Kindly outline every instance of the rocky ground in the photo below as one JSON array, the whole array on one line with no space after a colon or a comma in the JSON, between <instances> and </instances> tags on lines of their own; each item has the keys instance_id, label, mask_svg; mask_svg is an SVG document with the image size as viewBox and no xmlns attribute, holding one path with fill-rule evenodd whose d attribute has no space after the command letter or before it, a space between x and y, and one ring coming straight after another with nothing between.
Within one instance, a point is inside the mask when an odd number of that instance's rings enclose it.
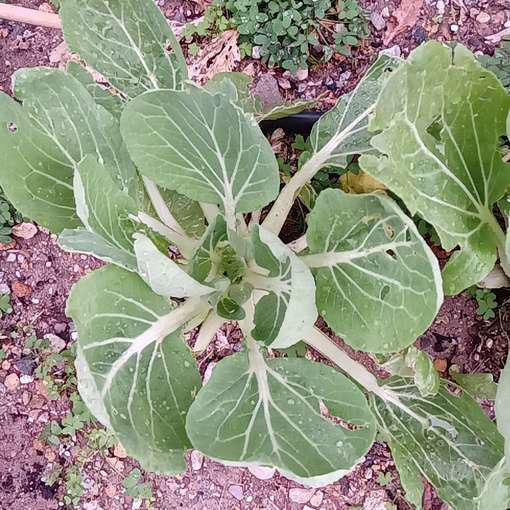
<instances>
[{"instance_id":1,"label":"rocky ground","mask_svg":"<svg viewBox=\"0 0 510 510\"><path fill-rule=\"evenodd\" d=\"M76 508L82 510L112 510L146 508L161 510L184 509L339 510L361 508L365 510L408 510L389 449L377 443L360 466L337 483L319 490L307 489L268 469L249 470L224 467L191 451L188 471L180 477L166 477L140 473L140 479L135 481L137 465L106 434L99 432L76 400L76 389L69 352L74 340L73 328L65 314L65 302L71 285L84 274L99 266L98 262L85 256L66 254L59 249L54 236L30 226L20 230L13 243L0 247L0 293L10 293L12 312L0 316L0 510L45 510L61 508ZM350 59L343 57L295 78L280 71L267 69L256 59L234 64L253 75L260 89L284 99L322 97L319 108L330 107L340 95L352 88L377 53L383 50L403 56L429 36L445 41L461 41L475 51L492 52L502 32L510 28L510 7L507 0L420 0L404 1L363 0L371 21L371 36ZM476 303L468 294L447 300L433 326L419 341L419 345L435 358L437 368L445 374L453 363L465 372L489 371L497 378L507 351L510 311L509 294L499 293L496 318L486 321L476 316ZM58 65L64 56L60 31L0 21L0 89L9 92L11 75L17 68L41 65ZM218 360L239 347L239 332L231 326L222 332L200 360L201 373L206 376ZM157 1L169 19L179 23L200 16L200 1ZM447 509L427 486L424 506L426 510ZM37 0L21 0L13 3L33 8L52 9L48 4Z\"/></svg>"}]
</instances>

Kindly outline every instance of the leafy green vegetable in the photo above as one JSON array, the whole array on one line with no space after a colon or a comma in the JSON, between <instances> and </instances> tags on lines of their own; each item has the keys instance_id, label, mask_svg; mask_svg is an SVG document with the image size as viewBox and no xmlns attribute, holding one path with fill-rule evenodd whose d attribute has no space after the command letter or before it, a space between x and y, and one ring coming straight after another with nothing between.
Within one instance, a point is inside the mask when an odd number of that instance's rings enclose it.
<instances>
[{"instance_id":1,"label":"leafy green vegetable","mask_svg":"<svg viewBox=\"0 0 510 510\"><path fill-rule=\"evenodd\" d=\"M510 269L504 247L504 234L493 213L492 207L503 195L510 182L510 173L499 152L500 137L504 134L510 102L510 97L494 75L481 67L471 53L459 44L454 50L435 42L429 42L413 52L409 59L394 72L383 90L370 126L373 131L383 131L372 138L372 144L383 156L363 155L360 161L363 170L382 182L402 199L413 215L417 213L434 226L446 251L459 246L461 250L454 253L443 272L445 290L446 294L456 294L486 276L493 267L499 252L503 267L510 275Z\"/></svg>"},{"instance_id":2,"label":"leafy green vegetable","mask_svg":"<svg viewBox=\"0 0 510 510\"><path fill-rule=\"evenodd\" d=\"M63 36L84 61L84 67L69 66L69 72L38 68L15 73L15 100L0 94L0 145L7 162L0 170L0 184L16 208L56 232L65 248L96 255L110 263L80 280L73 288L66 308L77 329L76 367L79 391L88 409L145 469L174 474L185 470L184 452L192 447L227 463L273 465L288 477L313 486L335 482L364 458L378 431L391 444L409 501L421 505L424 477L452 507L481 510L481 501L503 502L507 493L498 486L506 477L506 463L502 464L508 390L504 371L497 397L498 432L468 391L440 382L429 356L412 347L402 354L431 323L444 297L439 265L413 222L379 186L375 193L353 194L311 187L311 181L322 171L344 172L360 154L367 171L380 180L415 213L433 225L446 249L460 248L444 272L450 292L490 271L498 253L506 269L504 233L491 209L495 203L508 221L505 192L509 179L498 146L510 105L510 99L492 74L482 70L465 48L452 51L432 42L415 51L405 64L381 57L353 91L317 124L295 175L287 175L281 192L277 161L257 122L263 118L283 115L304 105L284 105L265 112L249 93L249 79L238 74L222 74L203 88L189 83L180 49L153 0L69 0L62 4ZM244 337L240 352L220 361L203 388L197 364L184 338L195 337L194 352L202 352L226 320L237 320ZM319 316L352 346L373 353L393 353L408 377L381 382L314 325ZM311 188L307 231L287 246L278 236L296 199ZM83 404L76 400L76 412L49 427L48 440L58 443L63 434L73 435L91 419ZM303 355L302 341L326 357L347 374L282 350L291 347ZM124 483L131 497L150 499L150 489L135 470ZM80 469L69 475L68 504L80 500ZM274 12L273 30L291 30L296 8L285 18ZM351 2L341 2L336 13L347 20L356 14ZM90 68L104 75L104 88L91 79ZM322 1L314 4L326 17L328 5ZM199 326L197 335L184 336Z\"/></svg>"},{"instance_id":3,"label":"leafy green vegetable","mask_svg":"<svg viewBox=\"0 0 510 510\"><path fill-rule=\"evenodd\" d=\"M422 397L411 381L400 378L394 378L384 386L397 394L401 403L411 409L414 415L405 412L402 408L383 402L375 397L372 402L372 409L376 415L381 433L390 440L390 447L397 446L398 456L404 459L411 467L416 476L418 472L432 483L440 496L453 508L478 509L476 500L502 455L503 442L494 425L486 416L476 402L467 394L455 395L450 392L444 382L436 397ZM488 444L492 445L490 449L483 447Z\"/></svg>"},{"instance_id":4,"label":"leafy green vegetable","mask_svg":"<svg viewBox=\"0 0 510 510\"><path fill-rule=\"evenodd\" d=\"M411 344L431 323L438 311L442 301L441 282L439 268L427 245L419 235L413 222L387 197L381 194L351 195L338 190L325 190L319 195L315 207L308 218L307 238L310 254L302 259L312 267L316 268L317 304L320 313L332 328L350 344L357 348L374 352L395 352Z\"/></svg>"}]
</instances>

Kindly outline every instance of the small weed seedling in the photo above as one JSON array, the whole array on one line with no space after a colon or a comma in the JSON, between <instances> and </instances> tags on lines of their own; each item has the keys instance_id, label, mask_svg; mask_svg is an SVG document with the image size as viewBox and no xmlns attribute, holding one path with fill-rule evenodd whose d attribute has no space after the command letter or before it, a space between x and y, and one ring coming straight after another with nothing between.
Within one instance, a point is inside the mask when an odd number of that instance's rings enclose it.
<instances>
[{"instance_id":1,"label":"small weed seedling","mask_svg":"<svg viewBox=\"0 0 510 510\"><path fill-rule=\"evenodd\" d=\"M123 483L125 490L126 495L135 499L145 500L149 501L153 498L152 485L150 482L141 482L142 476L141 472L138 468L134 468L124 480Z\"/></svg>"},{"instance_id":2,"label":"small weed seedling","mask_svg":"<svg viewBox=\"0 0 510 510\"><path fill-rule=\"evenodd\" d=\"M498 304L496 299L496 295L491 290L487 289L479 289L475 287L469 289L469 294L474 298L475 298L478 305L477 314L482 317L486 320L495 319L495 314L494 310L497 308Z\"/></svg>"},{"instance_id":3,"label":"small weed seedling","mask_svg":"<svg viewBox=\"0 0 510 510\"><path fill-rule=\"evenodd\" d=\"M13 310L11 305L10 294L0 294L0 320L4 314L10 314Z\"/></svg>"},{"instance_id":4,"label":"small weed seedling","mask_svg":"<svg viewBox=\"0 0 510 510\"><path fill-rule=\"evenodd\" d=\"M282 188L277 158L259 126L260 115L240 72L218 75L201 88L189 82L183 53L154 0L136 0L126 9L124 0L65 0L60 11L66 44L109 82L115 95L97 85L80 63L70 63L67 71L43 68L17 70L13 78L15 99L0 93L0 151L6 164L0 167L0 183L10 201L28 217L58 234L59 244L67 250L92 254L108 263L75 283L66 307L78 330L76 366L81 395L91 412L147 470L175 474L186 470L185 452L192 448L227 464L273 466L291 479L314 487L334 482L361 462L378 436L388 442L411 504L421 506L425 477L450 507L474 510L508 507L509 491L493 489L495 483L506 478L505 437L510 438L509 406L510 372L501 374L496 401L497 428L468 391L450 392L450 382L441 380L430 358L412 346L433 322L446 294L456 294L484 279L499 258L502 269L510 275L510 240L498 219L510 217L508 165L501 159L500 142L506 130L510 96L494 74L484 69L467 49L429 42L414 50L406 61L380 57L355 88L313 126L309 155ZM288 69L298 68L316 30L308 21L335 18L348 2L310 2L250 2L227 2L239 18L239 31L262 37L256 41L272 55L284 44ZM377 192L355 194L328 188L318 194L306 219L306 233L286 245L279 236L298 196L326 168L346 169L355 157L361 172L382 185ZM194 354L204 351L225 322L236 320L243 334L242 350L220 360L205 385L183 334L197 328ZM317 324L326 325L352 348L374 354L401 354L408 372L381 381L337 345ZM407 210L433 225L445 250L455 252L441 272L437 259L411 219L392 197L399 197ZM276 353L302 341L340 369L302 357ZM59 427L72 435L86 421L71 418ZM293 23L304 24L305 34L292 30ZM277 115L292 111L287 104Z\"/></svg>"},{"instance_id":5,"label":"small weed seedling","mask_svg":"<svg viewBox=\"0 0 510 510\"><path fill-rule=\"evenodd\" d=\"M369 33L366 15L356 0L335 1L329 0L302 0L298 2L291 0L270 1L266 0L214 0L207 10L201 23L188 25L183 34L189 37L194 35L219 34L228 29L237 29L240 35L240 49L243 56L250 56L256 52L270 67L279 66L294 73L299 69L307 69L309 62L328 61L336 51L347 56L351 54L351 48L359 46L361 42ZM199 48L195 45L189 49L194 54Z\"/></svg>"}]
</instances>

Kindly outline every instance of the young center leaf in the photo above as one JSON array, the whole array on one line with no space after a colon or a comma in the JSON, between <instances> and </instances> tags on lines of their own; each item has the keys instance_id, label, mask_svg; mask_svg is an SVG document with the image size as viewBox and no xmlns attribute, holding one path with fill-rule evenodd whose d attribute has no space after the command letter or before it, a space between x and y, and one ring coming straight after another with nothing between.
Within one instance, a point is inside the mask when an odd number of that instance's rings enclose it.
<instances>
[{"instance_id":1,"label":"young center leaf","mask_svg":"<svg viewBox=\"0 0 510 510\"><path fill-rule=\"evenodd\" d=\"M13 204L23 213L54 232L59 232L65 228L79 227L80 223L75 208L73 194L73 179L75 167L88 153L106 165L118 187L131 192L136 186L135 169L124 147L116 121L106 110L96 105L84 87L72 77L61 71L43 68L21 69L14 76L14 96L23 102L22 106L6 95L0 94L0 148L10 171L0 173L0 184Z\"/></svg>"},{"instance_id":2,"label":"young center leaf","mask_svg":"<svg viewBox=\"0 0 510 510\"><path fill-rule=\"evenodd\" d=\"M432 484L441 498L453 508L467 510L480 510L477 500L493 470L503 456L503 441L495 426L476 402L466 393L454 395L443 382L438 394L432 397L422 397L415 385L409 379L394 377L383 386L385 391L394 393L400 402L401 408L376 396L372 396L372 408L376 416L382 437L388 440L390 447L396 445L398 449L397 456L415 465L412 469L414 480L417 471Z\"/></svg>"},{"instance_id":3,"label":"young center leaf","mask_svg":"<svg viewBox=\"0 0 510 510\"><path fill-rule=\"evenodd\" d=\"M261 208L276 197L279 187L278 164L269 143L263 136L255 121L246 117L241 109L230 102L225 96L211 94L194 86L184 91L158 91L145 93L128 104L121 117L121 129L130 153L140 172L162 187L175 190L197 201L221 205L224 209L229 227L233 230L235 226L234 213L249 212Z\"/></svg>"},{"instance_id":4,"label":"young center leaf","mask_svg":"<svg viewBox=\"0 0 510 510\"><path fill-rule=\"evenodd\" d=\"M253 245L254 259L260 272L248 274L247 281L262 295L256 304L254 322L255 327L251 333L254 339L269 345L273 348L284 349L300 341L313 327L318 315L315 303L315 288L313 276L307 265L274 234L256 225L253 231Z\"/></svg>"},{"instance_id":5,"label":"young center leaf","mask_svg":"<svg viewBox=\"0 0 510 510\"><path fill-rule=\"evenodd\" d=\"M316 285L316 299L319 312L333 330L355 348L371 352L395 352L408 346L431 324L442 302L441 276L437 261L412 222L389 197L383 194L351 195L338 190L329 189L322 192L308 218L307 240L310 254L302 257L303 261L314 269Z\"/></svg>"},{"instance_id":6,"label":"young center leaf","mask_svg":"<svg viewBox=\"0 0 510 510\"><path fill-rule=\"evenodd\" d=\"M187 430L193 446L212 458L239 465L257 464L275 466L286 475L311 485L322 484L339 478L353 467L366 453L372 444L375 436L375 424L364 395L350 380L330 367L303 359L289 358L265 359L254 341L250 339L248 352L239 353L220 361L213 371L211 378L199 393L188 413Z\"/></svg>"},{"instance_id":7,"label":"young center leaf","mask_svg":"<svg viewBox=\"0 0 510 510\"><path fill-rule=\"evenodd\" d=\"M166 299L156 294L135 274L111 264L83 278L74 286L68 302L67 313L75 322L79 336L78 345L88 378L93 377L94 387L89 379L88 389L93 389L83 397L90 403L95 394L93 411L98 408L97 397L101 399L111 427L130 455L136 458L147 469L171 474L185 470L183 451L190 446L185 429L186 413L201 383L195 362L183 339L182 326L197 314L204 311L201 303L187 303L176 308Z\"/></svg>"},{"instance_id":8,"label":"young center leaf","mask_svg":"<svg viewBox=\"0 0 510 510\"><path fill-rule=\"evenodd\" d=\"M66 0L60 11L64 36L66 42L72 51L77 52L86 63L99 72L119 91L129 100L147 90L164 88L173 89L181 88L183 81L187 79L187 70L182 51L164 16L152 0Z\"/></svg>"},{"instance_id":9,"label":"young center leaf","mask_svg":"<svg viewBox=\"0 0 510 510\"><path fill-rule=\"evenodd\" d=\"M384 155L380 157L365 155L360 159L362 169L382 182L402 199L413 215L417 213L435 227L446 251L459 246L461 250L452 256L444 272L444 286L446 294L456 294L486 276L495 264L499 247L503 268L508 272L510 268L504 262L504 235L492 211L494 203L501 198L510 184L510 167L503 162L499 147L510 105L510 96L492 73L483 69L472 54L459 44L454 50L435 42L430 42L418 48L392 75L380 96L370 128L374 131L383 131L372 139L372 145Z\"/></svg>"},{"instance_id":10,"label":"young center leaf","mask_svg":"<svg viewBox=\"0 0 510 510\"><path fill-rule=\"evenodd\" d=\"M75 201L77 213L86 229L64 230L59 238L59 244L67 250L91 254L105 261L112 262L132 271L136 271L137 265L133 244L133 237L135 226L132 217L136 215L138 211L136 201L127 194L119 189L105 168L98 163L94 156L89 155L80 162L75 171L74 184Z\"/></svg>"}]
</instances>

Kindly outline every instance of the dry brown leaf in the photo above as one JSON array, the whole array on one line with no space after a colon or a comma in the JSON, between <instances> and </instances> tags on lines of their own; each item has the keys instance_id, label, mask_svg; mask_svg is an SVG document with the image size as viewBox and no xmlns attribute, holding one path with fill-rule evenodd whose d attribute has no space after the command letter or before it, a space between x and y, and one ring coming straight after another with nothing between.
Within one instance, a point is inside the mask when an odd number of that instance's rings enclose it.
<instances>
[{"instance_id":1,"label":"dry brown leaf","mask_svg":"<svg viewBox=\"0 0 510 510\"><path fill-rule=\"evenodd\" d=\"M228 30L220 36L215 38L206 46L202 49L190 67L189 72L192 79L200 83L204 83L213 77L216 73L232 71L240 60L240 51L237 44L238 34L235 30Z\"/></svg>"},{"instance_id":2,"label":"dry brown leaf","mask_svg":"<svg viewBox=\"0 0 510 510\"><path fill-rule=\"evenodd\" d=\"M386 32L384 38L384 43L386 46L398 35L406 29L415 25L418 19L424 0L401 0L401 3L398 9L393 13L393 17L396 21L396 25L390 26Z\"/></svg>"},{"instance_id":3,"label":"dry brown leaf","mask_svg":"<svg viewBox=\"0 0 510 510\"><path fill-rule=\"evenodd\" d=\"M340 185L343 190L348 193L356 193L354 194L369 193L379 191L384 191L386 190L385 186L374 178L366 174L355 174L351 172L347 172L340 177Z\"/></svg>"}]
</instances>

